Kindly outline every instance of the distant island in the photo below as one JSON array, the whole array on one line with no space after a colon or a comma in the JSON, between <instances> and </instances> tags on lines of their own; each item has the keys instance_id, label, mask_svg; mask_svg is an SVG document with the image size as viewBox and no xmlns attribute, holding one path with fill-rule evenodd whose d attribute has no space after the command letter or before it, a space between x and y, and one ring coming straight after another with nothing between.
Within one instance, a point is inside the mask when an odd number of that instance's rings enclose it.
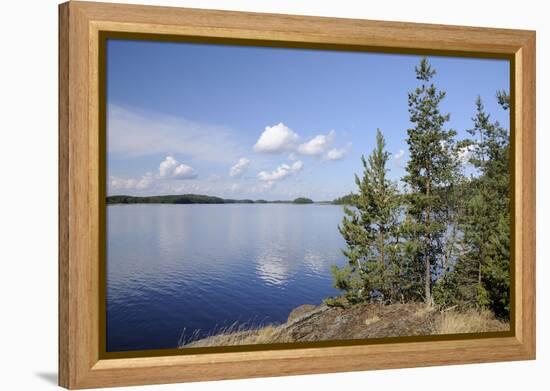
<instances>
[{"instance_id":1,"label":"distant island","mask_svg":"<svg viewBox=\"0 0 550 391\"><path fill-rule=\"evenodd\" d=\"M109 196L105 199L107 204L315 204L332 204L336 202L332 201L315 202L310 198L300 197L293 200L281 200L269 201L262 199L255 200L249 199L225 199L220 197L196 194L183 194L181 195L169 195L147 196L140 196L118 195Z\"/></svg>"}]
</instances>

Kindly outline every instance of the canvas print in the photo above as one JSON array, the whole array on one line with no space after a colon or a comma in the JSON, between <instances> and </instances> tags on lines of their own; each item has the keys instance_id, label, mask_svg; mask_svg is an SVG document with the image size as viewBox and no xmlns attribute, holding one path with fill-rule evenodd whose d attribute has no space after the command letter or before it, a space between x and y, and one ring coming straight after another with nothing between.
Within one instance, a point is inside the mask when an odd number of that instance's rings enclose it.
<instances>
[{"instance_id":1,"label":"canvas print","mask_svg":"<svg viewBox=\"0 0 550 391\"><path fill-rule=\"evenodd\" d=\"M490 333L510 330L511 200L510 64L508 60L400 54L121 39L106 40L106 279L106 352L338 341L359 341L400 337Z\"/></svg>"}]
</instances>

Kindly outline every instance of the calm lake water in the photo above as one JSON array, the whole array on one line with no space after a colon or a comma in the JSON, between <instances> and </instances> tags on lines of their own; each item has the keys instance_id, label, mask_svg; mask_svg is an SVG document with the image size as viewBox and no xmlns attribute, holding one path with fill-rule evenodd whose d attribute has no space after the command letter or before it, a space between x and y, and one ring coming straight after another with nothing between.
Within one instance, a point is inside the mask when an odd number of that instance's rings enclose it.
<instances>
[{"instance_id":1,"label":"calm lake water","mask_svg":"<svg viewBox=\"0 0 550 391\"><path fill-rule=\"evenodd\" d=\"M345 245L337 229L343 215L342 206L325 205L253 204L198 205L110 205L107 209L107 351L176 348L184 328L186 337L196 331L203 337L235 322L253 325L284 322L292 309L306 303L319 304L324 297L339 294L332 286L330 265L345 263L340 250Z\"/></svg>"}]
</instances>

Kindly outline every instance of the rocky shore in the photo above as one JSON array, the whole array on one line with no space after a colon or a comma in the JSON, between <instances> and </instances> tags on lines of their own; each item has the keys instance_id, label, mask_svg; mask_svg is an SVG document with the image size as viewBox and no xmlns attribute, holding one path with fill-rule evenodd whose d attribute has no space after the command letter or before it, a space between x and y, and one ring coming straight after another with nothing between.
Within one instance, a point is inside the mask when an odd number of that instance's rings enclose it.
<instances>
[{"instance_id":1,"label":"rocky shore","mask_svg":"<svg viewBox=\"0 0 550 391\"><path fill-rule=\"evenodd\" d=\"M386 305L372 304L361 304L344 307L329 306L324 304L318 306L307 304L297 307L290 313L286 322L279 325L271 325L254 329L233 328L203 339L188 342L179 347L185 348L292 342L305 342L329 340L342 340L444 334L476 332L505 331L509 329L509 324L498 320L488 311L479 312L475 311L461 312L453 310L443 312L420 303Z\"/></svg>"}]
</instances>

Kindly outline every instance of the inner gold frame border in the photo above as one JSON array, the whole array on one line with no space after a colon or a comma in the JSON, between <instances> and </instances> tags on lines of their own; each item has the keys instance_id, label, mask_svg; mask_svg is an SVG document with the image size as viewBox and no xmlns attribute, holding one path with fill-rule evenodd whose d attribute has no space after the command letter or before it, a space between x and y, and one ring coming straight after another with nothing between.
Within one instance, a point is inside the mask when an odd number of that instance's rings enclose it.
<instances>
[{"instance_id":1,"label":"inner gold frame border","mask_svg":"<svg viewBox=\"0 0 550 391\"><path fill-rule=\"evenodd\" d=\"M69 389L320 373L469 363L535 359L535 32L531 31L252 13L70 1L59 6L59 384ZM300 344L284 344L180 350L168 350L109 353L105 351L105 59L105 43L107 38L154 40L389 53L508 59L510 64L512 159L512 208L511 331L499 333L395 338L352 341L334 341Z\"/></svg>"}]
</instances>

